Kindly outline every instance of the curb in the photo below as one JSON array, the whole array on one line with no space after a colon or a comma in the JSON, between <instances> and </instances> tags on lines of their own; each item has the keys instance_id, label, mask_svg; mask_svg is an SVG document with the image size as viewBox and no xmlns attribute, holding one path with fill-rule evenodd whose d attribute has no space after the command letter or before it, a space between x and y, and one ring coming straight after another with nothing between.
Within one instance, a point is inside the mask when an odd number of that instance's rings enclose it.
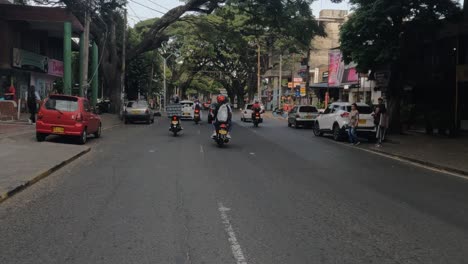
<instances>
[{"instance_id":1,"label":"curb","mask_svg":"<svg viewBox=\"0 0 468 264\"><path fill-rule=\"evenodd\" d=\"M433 169L451 173L456 174L462 175L463 177L468 179L468 171L466 171L454 168L441 165L426 161L408 157L396 154L391 153L386 151L370 149L366 148L358 147L358 149L382 155L384 155L399 159L432 168Z\"/></svg>"},{"instance_id":2,"label":"curb","mask_svg":"<svg viewBox=\"0 0 468 264\"><path fill-rule=\"evenodd\" d=\"M64 161L63 161L49 169L37 175L24 183L5 193L0 194L0 203L1 203L14 195L19 192L34 184L50 175L61 168L69 164L80 157L89 152L90 152L91 148L89 146L88 148L82 151L68 159Z\"/></svg>"}]
</instances>

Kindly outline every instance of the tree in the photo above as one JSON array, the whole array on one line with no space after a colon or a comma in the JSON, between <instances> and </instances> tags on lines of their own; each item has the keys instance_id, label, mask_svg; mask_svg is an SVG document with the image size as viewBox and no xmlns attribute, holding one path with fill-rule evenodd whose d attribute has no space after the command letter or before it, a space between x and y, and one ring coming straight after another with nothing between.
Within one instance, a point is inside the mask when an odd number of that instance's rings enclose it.
<instances>
[{"instance_id":1,"label":"tree","mask_svg":"<svg viewBox=\"0 0 468 264\"><path fill-rule=\"evenodd\" d=\"M349 0L355 9L349 19L341 28L340 39L343 58L346 63L355 62L360 72L366 72L386 65L390 70L390 80L387 92L387 97L391 126L395 130L400 130L400 121L399 117L400 99L404 76L400 69L406 59L402 55L405 49L405 45L411 45L406 40L409 32L428 31L435 32L435 28L440 25L444 19L449 18L459 13L459 5L453 0L381 0L377 1L361 0ZM342 2L336 0L333 2Z\"/></svg>"}]
</instances>

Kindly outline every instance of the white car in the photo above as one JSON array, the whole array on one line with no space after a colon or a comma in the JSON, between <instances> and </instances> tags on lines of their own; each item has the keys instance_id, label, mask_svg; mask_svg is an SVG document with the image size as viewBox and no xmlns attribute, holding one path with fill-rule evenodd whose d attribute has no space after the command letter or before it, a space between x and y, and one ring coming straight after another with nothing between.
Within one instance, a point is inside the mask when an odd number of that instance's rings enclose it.
<instances>
[{"instance_id":1,"label":"white car","mask_svg":"<svg viewBox=\"0 0 468 264\"><path fill-rule=\"evenodd\" d=\"M315 120L319 114L319 113L316 107L307 105L298 105L293 108L288 114L288 127L290 127L294 126L295 128L299 128L300 126L307 127L313 127Z\"/></svg>"},{"instance_id":2,"label":"white car","mask_svg":"<svg viewBox=\"0 0 468 264\"><path fill-rule=\"evenodd\" d=\"M347 102L336 102L328 106L323 113L320 114L316 119L314 123L314 134L317 136L321 136L325 133L330 133L333 135L333 139L337 141L342 139L345 137L347 128L350 120L349 116L352 104ZM371 139L375 138L375 129L373 115L373 109L369 105L362 103L357 103L357 109L359 112L359 124L356 130L359 137L360 136L365 136L371 140Z\"/></svg>"},{"instance_id":3,"label":"white car","mask_svg":"<svg viewBox=\"0 0 468 264\"><path fill-rule=\"evenodd\" d=\"M194 113L194 108L193 110L194 101L184 100L179 102L182 106L181 113L181 118L184 119L193 119Z\"/></svg>"},{"instance_id":4,"label":"white car","mask_svg":"<svg viewBox=\"0 0 468 264\"><path fill-rule=\"evenodd\" d=\"M253 102L245 105L244 109L242 109L241 116L241 121L243 122L247 122L249 119L251 122L252 118L253 109L252 111ZM264 111L264 107L261 103L261 113L265 112Z\"/></svg>"}]
</instances>

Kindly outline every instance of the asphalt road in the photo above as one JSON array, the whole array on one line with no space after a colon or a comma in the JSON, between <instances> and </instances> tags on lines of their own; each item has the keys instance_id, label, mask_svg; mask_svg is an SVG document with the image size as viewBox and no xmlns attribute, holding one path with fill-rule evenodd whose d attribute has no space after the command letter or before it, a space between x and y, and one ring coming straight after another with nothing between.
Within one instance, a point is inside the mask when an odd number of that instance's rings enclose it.
<instances>
[{"instance_id":1,"label":"asphalt road","mask_svg":"<svg viewBox=\"0 0 468 264\"><path fill-rule=\"evenodd\" d=\"M270 264L277 263L305 264L318 263L468 263L468 181L369 153L333 142L328 138L315 138L311 130L287 128L284 121L269 119L257 129L248 124L236 123L232 133L233 142L221 150L209 138L212 128L205 123L197 126L191 122L184 122L184 134L174 139L168 132L168 119L158 119L154 125L135 124L118 127L104 132L102 139L90 141L92 152L0 205L0 263L176 263Z\"/></svg>"}]
</instances>

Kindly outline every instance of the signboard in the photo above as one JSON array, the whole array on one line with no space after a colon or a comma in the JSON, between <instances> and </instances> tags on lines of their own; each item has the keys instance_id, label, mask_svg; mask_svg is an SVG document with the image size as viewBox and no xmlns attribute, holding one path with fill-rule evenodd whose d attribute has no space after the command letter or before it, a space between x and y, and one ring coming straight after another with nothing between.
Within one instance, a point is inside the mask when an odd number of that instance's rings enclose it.
<instances>
[{"instance_id":1,"label":"signboard","mask_svg":"<svg viewBox=\"0 0 468 264\"><path fill-rule=\"evenodd\" d=\"M303 78L294 78L294 82L296 83L300 83L303 82Z\"/></svg>"},{"instance_id":2,"label":"signboard","mask_svg":"<svg viewBox=\"0 0 468 264\"><path fill-rule=\"evenodd\" d=\"M306 96L306 87L301 87L300 90L300 96L302 97Z\"/></svg>"},{"instance_id":3,"label":"signboard","mask_svg":"<svg viewBox=\"0 0 468 264\"><path fill-rule=\"evenodd\" d=\"M47 73L48 71L48 57L44 56L31 52L15 48L13 50L13 59L12 66L16 68L19 68L29 70L33 70L42 72Z\"/></svg>"},{"instance_id":4,"label":"signboard","mask_svg":"<svg viewBox=\"0 0 468 264\"><path fill-rule=\"evenodd\" d=\"M331 50L329 53L329 68L328 75L329 73L328 80L328 85L331 86L339 86L340 84L340 77L342 74L342 55L340 51L338 50Z\"/></svg>"},{"instance_id":5,"label":"signboard","mask_svg":"<svg viewBox=\"0 0 468 264\"><path fill-rule=\"evenodd\" d=\"M388 87L389 82L390 78L390 72L388 71L377 71L379 72L375 72L374 76L375 78L377 88L378 87Z\"/></svg>"},{"instance_id":6,"label":"signboard","mask_svg":"<svg viewBox=\"0 0 468 264\"><path fill-rule=\"evenodd\" d=\"M63 75L64 65L62 61L57 60L53 59L49 59L48 62L48 74L51 75L59 77L63 77Z\"/></svg>"}]
</instances>

